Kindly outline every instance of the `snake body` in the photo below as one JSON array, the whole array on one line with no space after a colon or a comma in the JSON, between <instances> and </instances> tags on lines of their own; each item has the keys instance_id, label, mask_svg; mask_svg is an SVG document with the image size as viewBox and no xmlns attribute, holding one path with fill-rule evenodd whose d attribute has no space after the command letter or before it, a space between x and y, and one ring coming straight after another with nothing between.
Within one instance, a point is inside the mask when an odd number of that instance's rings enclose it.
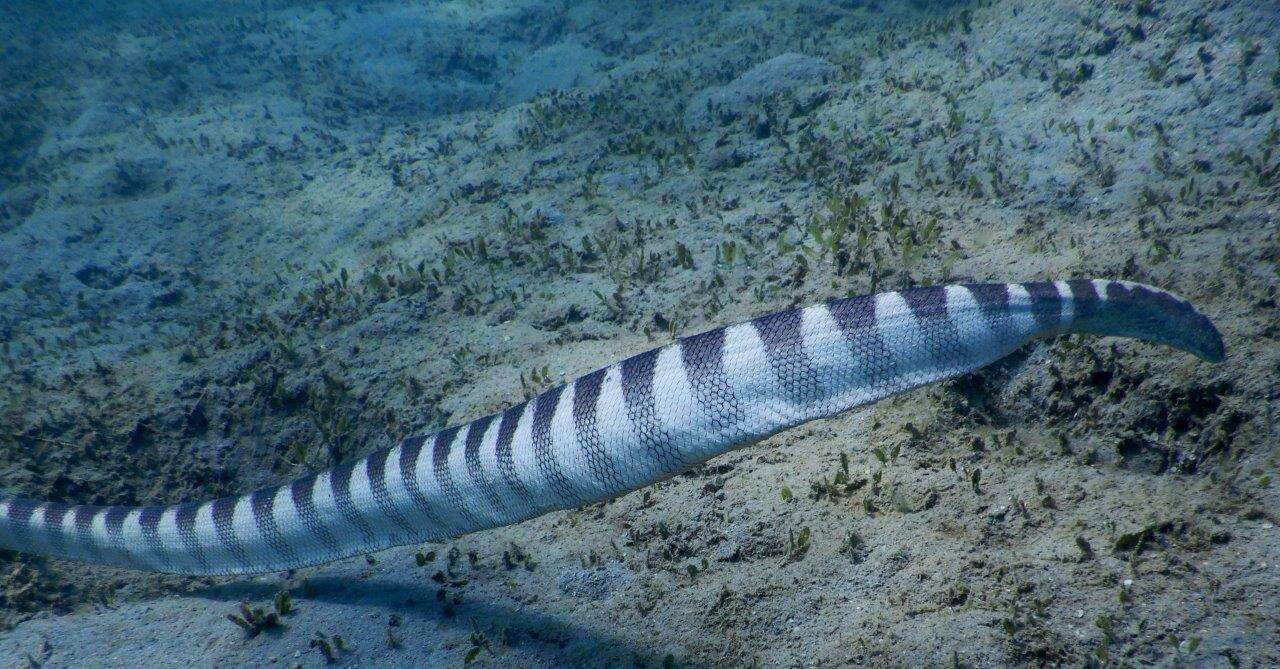
<instances>
[{"instance_id":1,"label":"snake body","mask_svg":"<svg viewBox=\"0 0 1280 669\"><path fill-rule=\"evenodd\" d=\"M615 497L672 476L727 451L747 445L801 423L843 412L932 382L969 372L1002 358L1033 339L1074 332L1132 337L1173 346L1214 362L1224 359L1223 341L1212 323L1183 299L1151 286L1119 281L1074 281L934 286L842 299L780 312L684 338L597 370L506 410L430 436L415 436L324 472L241 496L167 506L87 506L8 498L0 502L0 547L105 565L183 574L246 574L292 569L404 544L445 539Z\"/></svg>"}]
</instances>

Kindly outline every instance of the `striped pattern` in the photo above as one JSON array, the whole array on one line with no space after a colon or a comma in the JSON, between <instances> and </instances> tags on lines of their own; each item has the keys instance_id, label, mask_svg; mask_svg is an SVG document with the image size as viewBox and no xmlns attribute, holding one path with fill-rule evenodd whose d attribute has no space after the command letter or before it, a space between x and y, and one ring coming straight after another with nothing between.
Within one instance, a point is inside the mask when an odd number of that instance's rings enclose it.
<instances>
[{"instance_id":1,"label":"striped pattern","mask_svg":"<svg viewBox=\"0 0 1280 669\"><path fill-rule=\"evenodd\" d=\"M166 507L111 507L71 506L13 498L0 501L0 547L130 568L194 574L256 573L300 567L406 543L442 539L616 496L666 478L712 457L809 420L829 416L938 380L980 368L1034 339L1071 331L1134 337L1181 348L1213 362L1224 358L1223 342L1212 324L1185 301L1159 289L1126 281L1076 281L929 287L826 302L691 336L591 373L501 413L427 437L416 436L329 471L240 497Z\"/></svg>"}]
</instances>

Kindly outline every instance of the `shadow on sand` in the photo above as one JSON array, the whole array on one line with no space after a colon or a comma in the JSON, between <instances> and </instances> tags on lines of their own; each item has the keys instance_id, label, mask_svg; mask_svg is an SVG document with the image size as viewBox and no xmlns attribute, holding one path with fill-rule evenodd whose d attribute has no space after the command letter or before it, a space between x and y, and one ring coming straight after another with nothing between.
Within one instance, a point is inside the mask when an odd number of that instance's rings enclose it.
<instances>
[{"instance_id":1,"label":"shadow on sand","mask_svg":"<svg viewBox=\"0 0 1280 669\"><path fill-rule=\"evenodd\" d=\"M556 657L555 666L662 666L665 649L660 643L652 647L641 647L626 637L579 626L565 619L523 607L517 608L469 598L448 612L437 601L437 588L392 577L362 579L334 576L317 576L305 580L301 586L292 591L297 599L332 603L350 606L374 607L469 632L476 628L474 622L482 622L486 629L506 629L505 642L508 646L530 650ZM269 599L281 590L279 583L239 582L214 586L194 591L192 595L218 601L235 601ZM710 667L682 657L678 666L691 668Z\"/></svg>"}]
</instances>

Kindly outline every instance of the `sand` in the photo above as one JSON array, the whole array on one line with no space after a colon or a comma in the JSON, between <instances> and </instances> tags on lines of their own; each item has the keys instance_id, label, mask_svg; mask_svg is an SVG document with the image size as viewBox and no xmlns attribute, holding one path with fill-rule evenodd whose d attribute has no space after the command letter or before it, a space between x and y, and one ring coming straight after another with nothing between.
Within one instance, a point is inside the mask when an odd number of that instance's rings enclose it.
<instances>
[{"instance_id":1,"label":"sand","mask_svg":"<svg viewBox=\"0 0 1280 669\"><path fill-rule=\"evenodd\" d=\"M1103 277L1147 281L1189 296L1222 328L1230 358L1218 367L1141 342L1072 337L1037 344L993 368L841 417L809 424L617 500L439 544L404 547L337 564L252 579L189 579L94 568L12 554L0 555L0 666L1047 666L1267 666L1280 663L1280 346L1279 12L1265 3L885 2L658 3L509 1L412 3L196 3L60 11L24 2L0 13L0 301L0 487L7 493L76 502L157 504L244 491L510 405L537 390L689 333L824 298L929 283ZM252 636L228 619L244 603L270 611L280 591L293 601L282 625ZM867 241L831 239L842 220L866 227ZM852 486L831 487L844 457Z\"/></svg>"}]
</instances>

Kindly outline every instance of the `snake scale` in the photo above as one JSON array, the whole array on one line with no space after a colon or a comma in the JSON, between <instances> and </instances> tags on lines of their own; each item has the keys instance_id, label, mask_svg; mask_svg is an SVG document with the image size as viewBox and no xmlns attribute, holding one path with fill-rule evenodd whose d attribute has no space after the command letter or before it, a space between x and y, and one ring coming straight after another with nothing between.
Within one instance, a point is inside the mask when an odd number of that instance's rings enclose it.
<instances>
[{"instance_id":1,"label":"snake scale","mask_svg":"<svg viewBox=\"0 0 1280 669\"><path fill-rule=\"evenodd\" d=\"M241 496L169 506L86 506L13 498L0 500L0 547L105 565L183 574L247 574L292 569L404 544L449 538L615 497L675 475L718 455L814 419L831 416L932 382L975 370L1008 355L1031 340L1071 332L1131 337L1172 346L1217 363L1226 355L1221 337L1211 322L1181 298L1154 287L1122 281L1072 281L934 286L831 301L693 335L598 370L506 410L430 436L415 436L324 472Z\"/></svg>"}]
</instances>

